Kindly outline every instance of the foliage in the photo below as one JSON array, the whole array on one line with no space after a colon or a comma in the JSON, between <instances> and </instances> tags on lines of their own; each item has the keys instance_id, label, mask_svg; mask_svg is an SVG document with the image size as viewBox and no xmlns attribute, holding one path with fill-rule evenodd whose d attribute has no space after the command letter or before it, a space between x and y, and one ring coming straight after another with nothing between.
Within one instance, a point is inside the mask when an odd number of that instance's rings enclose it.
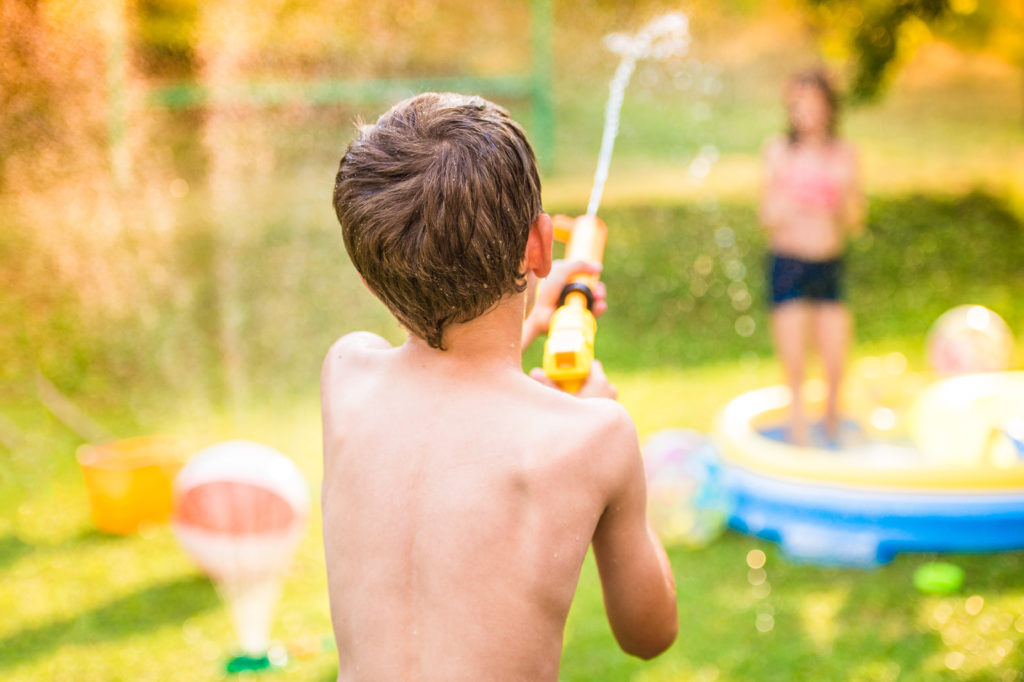
<instances>
[{"instance_id":1,"label":"foliage","mask_svg":"<svg viewBox=\"0 0 1024 682\"><path fill-rule=\"evenodd\" d=\"M884 89L890 74L917 46L929 32L969 48L993 48L1011 60L1017 60L1024 68L1024 10L1012 0L901 0L894 2L861 2L853 0L806 0L819 29L826 37L841 43L844 50L851 53L854 65L849 94L854 102L870 101L878 97Z\"/></svg>"},{"instance_id":2,"label":"foliage","mask_svg":"<svg viewBox=\"0 0 1024 682\"><path fill-rule=\"evenodd\" d=\"M9 229L0 243L6 285L0 293L1 322L19 331L0 340L1 369L13 386L28 386L35 363L66 391L131 405L142 417L171 408L186 395L198 405L223 405L226 398L219 332L221 311L212 259L218 245L197 214L197 228L180 230L150 267L166 274L138 288L132 309L84 309L69 281L39 276L52 268L53 253L32 246L26 232ZM604 273L612 308L600 324L598 351L611 371L691 367L771 353L764 285L765 246L750 203L724 203L609 207L602 215L612 229ZM872 200L868 233L855 243L848 260L848 291L861 342L922 337L933 319L952 305L971 302L991 306L1018 329L1024 327L1024 311L1013 293L1024 289L1024 227L1003 199L974 192L963 196L910 196ZM240 262L238 312L244 344L241 350L250 399L264 401L314 392L318 366L325 348L339 333L365 327L397 340L401 337L384 309L362 288L346 257L326 204L305 225L267 212L232 255ZM114 251L134 249L130 236L109 245ZM538 348L534 347L526 360L536 364Z\"/></svg>"},{"instance_id":3,"label":"foliage","mask_svg":"<svg viewBox=\"0 0 1024 682\"><path fill-rule=\"evenodd\" d=\"M721 204L611 208L602 215L611 229L603 276L611 296L611 312L600 322L599 353L609 367L630 370L663 367L691 367L749 355L764 356L771 352L765 289L765 245L751 205ZM872 199L866 234L854 243L847 258L847 291L860 342L876 343L899 338L922 339L933 319L951 306L968 302L986 305L1003 314L1014 329L1024 328L1024 310L1013 293L1024 289L1024 224L1003 200L980 192L960 196L909 196Z\"/></svg>"}]
</instances>

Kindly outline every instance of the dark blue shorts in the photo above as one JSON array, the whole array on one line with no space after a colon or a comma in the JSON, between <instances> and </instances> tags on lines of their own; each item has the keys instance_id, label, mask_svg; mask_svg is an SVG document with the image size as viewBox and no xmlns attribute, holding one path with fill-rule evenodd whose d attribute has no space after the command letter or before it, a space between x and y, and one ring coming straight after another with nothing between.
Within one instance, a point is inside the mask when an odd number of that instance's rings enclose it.
<instances>
[{"instance_id":1,"label":"dark blue shorts","mask_svg":"<svg viewBox=\"0 0 1024 682\"><path fill-rule=\"evenodd\" d=\"M843 265L841 258L824 261L808 261L770 253L769 262L771 301L773 306L787 301L802 299L816 301L838 301L842 299L842 289L841 284Z\"/></svg>"}]
</instances>

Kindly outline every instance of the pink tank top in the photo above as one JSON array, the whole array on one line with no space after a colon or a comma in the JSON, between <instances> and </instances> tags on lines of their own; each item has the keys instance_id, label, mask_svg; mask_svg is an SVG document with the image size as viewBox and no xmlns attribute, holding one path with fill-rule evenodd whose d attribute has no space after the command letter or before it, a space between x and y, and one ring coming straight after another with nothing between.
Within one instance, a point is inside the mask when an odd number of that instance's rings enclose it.
<instances>
[{"instance_id":1,"label":"pink tank top","mask_svg":"<svg viewBox=\"0 0 1024 682\"><path fill-rule=\"evenodd\" d=\"M806 164L790 163L782 179L782 189L799 203L810 208L833 210L838 206L841 195L839 184L832 176Z\"/></svg>"}]
</instances>

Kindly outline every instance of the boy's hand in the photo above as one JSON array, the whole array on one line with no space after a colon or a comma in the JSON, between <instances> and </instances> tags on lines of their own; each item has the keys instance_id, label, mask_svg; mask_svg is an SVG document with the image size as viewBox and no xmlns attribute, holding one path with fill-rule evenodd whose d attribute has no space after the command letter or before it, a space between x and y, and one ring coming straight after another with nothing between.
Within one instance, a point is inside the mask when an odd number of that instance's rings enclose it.
<instances>
[{"instance_id":1,"label":"boy's hand","mask_svg":"<svg viewBox=\"0 0 1024 682\"><path fill-rule=\"evenodd\" d=\"M617 388L608 379L599 360L594 359L590 371L582 387L574 395L581 398L604 398L617 399ZM545 374L541 368L535 368L530 371L530 377L542 384L560 390L559 386Z\"/></svg>"},{"instance_id":2,"label":"boy's hand","mask_svg":"<svg viewBox=\"0 0 1024 682\"><path fill-rule=\"evenodd\" d=\"M527 346L539 335L548 331L551 317L557 308L561 292L572 276L578 274L600 274L602 265L579 260L573 261L555 260L547 277L538 284L533 307L524 323L523 338L523 348ZM600 317L607 309L605 284L599 281L592 289L594 300L592 312L595 317Z\"/></svg>"}]
</instances>

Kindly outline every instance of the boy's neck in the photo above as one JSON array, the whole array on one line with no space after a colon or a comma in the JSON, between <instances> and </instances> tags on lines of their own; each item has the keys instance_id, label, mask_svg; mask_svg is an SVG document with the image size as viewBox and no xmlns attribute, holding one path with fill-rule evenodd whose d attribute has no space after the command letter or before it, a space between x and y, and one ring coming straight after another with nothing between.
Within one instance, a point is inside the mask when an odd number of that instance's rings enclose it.
<instances>
[{"instance_id":1,"label":"boy's neck","mask_svg":"<svg viewBox=\"0 0 1024 682\"><path fill-rule=\"evenodd\" d=\"M410 357L437 362L452 362L480 367L521 367L522 343L522 334L525 306L525 293L504 296L492 309L468 322L450 325L444 332L444 350L433 348L422 339L411 334L402 348Z\"/></svg>"}]
</instances>

